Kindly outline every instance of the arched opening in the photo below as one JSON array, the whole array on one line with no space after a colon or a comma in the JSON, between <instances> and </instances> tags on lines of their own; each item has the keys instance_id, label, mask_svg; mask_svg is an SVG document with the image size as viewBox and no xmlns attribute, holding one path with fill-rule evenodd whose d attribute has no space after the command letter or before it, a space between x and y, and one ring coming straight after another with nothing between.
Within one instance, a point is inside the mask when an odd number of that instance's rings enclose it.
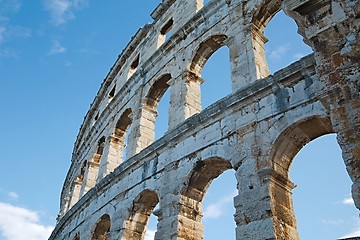
<instances>
[{"instance_id":1,"label":"arched opening","mask_svg":"<svg viewBox=\"0 0 360 240\"><path fill-rule=\"evenodd\" d=\"M226 186L221 186L222 190L230 195L222 196L218 198L220 194L210 192L210 204L206 206L205 211L203 211L202 204L205 196L208 192L209 188L213 181L221 175L227 170L232 169L230 162L220 158L215 157L206 160L197 162L189 176L187 186L182 192L180 215L181 215L182 229L179 230L178 237L180 238L193 239L204 238L204 233L202 232L204 228L203 223L208 225L205 229L213 228L219 223L217 218L216 224L215 222L208 219L209 218L219 217L218 212L213 211L221 211L222 205L231 205L233 209L232 199L234 191L236 191L236 187L227 182L219 181L226 184ZM234 181L234 175L233 171L229 171L229 174L225 180L231 179L231 174ZM208 236L213 234L216 235L213 231L209 231ZM235 236L234 226L232 229L232 235ZM234 217L230 217L231 218L232 222Z\"/></svg>"},{"instance_id":2,"label":"arched opening","mask_svg":"<svg viewBox=\"0 0 360 240\"><path fill-rule=\"evenodd\" d=\"M126 109L121 116L117 122L115 126L115 129L113 133L113 137L111 142L112 144L111 145L115 152L111 153L111 151L108 153L114 155L110 157L116 161L119 162L119 159L125 160L126 158L126 150L127 142L129 134L127 132L129 129L132 123L132 110L130 109Z\"/></svg>"},{"instance_id":3,"label":"arched opening","mask_svg":"<svg viewBox=\"0 0 360 240\"><path fill-rule=\"evenodd\" d=\"M229 50L225 43L227 36L223 35L214 35L202 43L201 43L194 56L189 68L191 72L195 73L195 75L203 77L204 83L201 84L201 108L203 109L222 98L231 93L231 82L230 63Z\"/></svg>"},{"instance_id":4,"label":"arched opening","mask_svg":"<svg viewBox=\"0 0 360 240\"><path fill-rule=\"evenodd\" d=\"M161 77L153 84L148 93L146 99L144 112L143 117L144 115L144 125L146 132L149 137L149 141L152 142L156 139L160 137L167 131L168 127L168 119L169 99L169 95L168 91L169 87L168 81L172 78L170 74L166 74ZM161 113L161 116L158 117L158 113Z\"/></svg>"},{"instance_id":5,"label":"arched opening","mask_svg":"<svg viewBox=\"0 0 360 240\"><path fill-rule=\"evenodd\" d=\"M207 191L202 203L203 213L204 235L204 239L209 240L224 239L228 240L235 239L235 231L236 225L233 217L235 210L233 202L233 198L238 194L236 188L237 182L235 176L235 171L232 169L225 171L216 178L212 182Z\"/></svg>"},{"instance_id":6,"label":"arched opening","mask_svg":"<svg viewBox=\"0 0 360 240\"><path fill-rule=\"evenodd\" d=\"M105 143L105 137L103 136L99 139L96 150L91 160L87 162L87 165L85 171L81 189L80 192L80 198L90 190L90 189L94 187L98 179L99 173L99 168L102 157L104 151Z\"/></svg>"},{"instance_id":7,"label":"arched opening","mask_svg":"<svg viewBox=\"0 0 360 240\"><path fill-rule=\"evenodd\" d=\"M290 175L291 179L297 186L293 191L293 197L294 207L300 239L312 239L315 232L324 239L340 239L355 232L356 228L359 231L358 211L355 207L351 197L351 181L346 171L345 165L342 159L341 150L336 140L336 134L328 134L313 140L303 147L295 157L290 168ZM354 237L360 235L351 235Z\"/></svg>"},{"instance_id":8,"label":"arched opening","mask_svg":"<svg viewBox=\"0 0 360 240\"><path fill-rule=\"evenodd\" d=\"M254 36L254 51L257 73L260 78L266 77L269 73L273 73L287 66L291 63L298 60L302 57L312 53L312 51L310 47L304 43L303 37L298 33L304 26L298 26L293 19L287 16L282 10L281 5L282 1L266 0L261 6L256 9L252 19Z\"/></svg>"},{"instance_id":9,"label":"arched opening","mask_svg":"<svg viewBox=\"0 0 360 240\"><path fill-rule=\"evenodd\" d=\"M223 98L232 92L232 87L230 67L229 52L229 48L225 46L221 46L217 51L212 54L204 66L203 70L201 74L205 83L201 84L201 103L203 110L209 106L219 100Z\"/></svg>"},{"instance_id":10,"label":"arched opening","mask_svg":"<svg viewBox=\"0 0 360 240\"><path fill-rule=\"evenodd\" d=\"M157 117L155 121L155 128L154 126L155 132L155 136L154 140L156 140L163 136L168 129L169 114L170 102L170 91L166 91L163 95L159 103L158 102L157 113L158 113Z\"/></svg>"},{"instance_id":11,"label":"arched opening","mask_svg":"<svg viewBox=\"0 0 360 240\"><path fill-rule=\"evenodd\" d=\"M299 122L286 129L275 142L271 158L274 162L274 170L286 181L294 180L298 185L299 191L295 188L291 193L291 189L273 189L274 203L277 215L282 220L300 234L301 239L313 239L315 230L317 236L321 236L325 239L340 238L343 233L339 232L339 225L336 230L332 225L341 224L345 217L344 207L341 203L350 193L351 185L349 177L345 177L346 173L344 164L341 158L339 148L336 143L334 135L321 137L333 133L333 131L330 119L318 116L316 116ZM303 163L307 161L300 150L305 146L304 151L308 148L305 145L311 142L316 142L321 144L316 146L319 148L311 152L312 156L308 166ZM290 166L295 162L293 167L297 168L297 173L291 175L295 178L290 179ZM353 207L353 215L347 217L350 219L357 215L355 207ZM331 137L333 141L333 148L326 138ZM341 212L341 218L337 218L336 212ZM294 214L293 199L296 205ZM335 153L331 154L333 150L337 151L337 158ZM344 184L339 187L340 181ZM294 198L291 196L294 191ZM287 216L285 220L283 216ZM333 158L332 163L330 158Z\"/></svg>"},{"instance_id":12,"label":"arched opening","mask_svg":"<svg viewBox=\"0 0 360 240\"><path fill-rule=\"evenodd\" d=\"M101 156L102 156L105 144L105 138L103 135L103 138L102 136L98 142L97 148L92 160L95 163L99 164L100 162Z\"/></svg>"},{"instance_id":13,"label":"arched opening","mask_svg":"<svg viewBox=\"0 0 360 240\"><path fill-rule=\"evenodd\" d=\"M195 53L195 54L190 65L190 71L194 72L195 73L201 73L202 70L204 66L207 61L215 51L217 51L220 47L225 46L225 41L228 37L224 35L214 35L202 43L200 45Z\"/></svg>"},{"instance_id":14,"label":"arched opening","mask_svg":"<svg viewBox=\"0 0 360 240\"><path fill-rule=\"evenodd\" d=\"M282 11L277 12L275 16L271 18L270 22L266 26L265 31L265 35L269 41L265 45L265 52L269 70L271 74L272 74L305 56L313 52L311 48L306 44L304 42L302 36L298 34L298 27L293 19L288 16Z\"/></svg>"},{"instance_id":15,"label":"arched opening","mask_svg":"<svg viewBox=\"0 0 360 240\"><path fill-rule=\"evenodd\" d=\"M124 233L121 239L136 240L143 240L146 234L146 231L149 219L159 201L157 194L151 190L143 190L134 201L128 220L125 221L124 228Z\"/></svg>"},{"instance_id":16,"label":"arched opening","mask_svg":"<svg viewBox=\"0 0 360 240\"><path fill-rule=\"evenodd\" d=\"M87 161L85 160L82 164L81 166L80 173L74 180L72 186L71 192L69 205L68 208L69 209L78 201L81 196L81 190L83 183L85 171L86 171Z\"/></svg>"},{"instance_id":17,"label":"arched opening","mask_svg":"<svg viewBox=\"0 0 360 240\"><path fill-rule=\"evenodd\" d=\"M110 231L111 224L109 215L105 214L98 220L96 224L93 232L91 238L91 240L107 240L108 238L108 234Z\"/></svg>"},{"instance_id":18,"label":"arched opening","mask_svg":"<svg viewBox=\"0 0 360 240\"><path fill-rule=\"evenodd\" d=\"M154 208L152 213L149 218L148 223L146 228L144 240L151 240L155 239L155 234L157 230L158 218L155 214L156 212L159 208L159 202Z\"/></svg>"}]
</instances>

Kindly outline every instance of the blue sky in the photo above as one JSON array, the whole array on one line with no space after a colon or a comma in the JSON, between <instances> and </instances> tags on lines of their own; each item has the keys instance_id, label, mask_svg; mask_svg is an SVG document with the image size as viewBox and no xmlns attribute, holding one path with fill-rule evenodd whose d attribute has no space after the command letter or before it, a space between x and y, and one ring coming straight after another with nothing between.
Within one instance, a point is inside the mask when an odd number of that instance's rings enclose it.
<instances>
[{"instance_id":1,"label":"blue sky","mask_svg":"<svg viewBox=\"0 0 360 240\"><path fill-rule=\"evenodd\" d=\"M47 239L55 223L55 219L59 209L59 196L64 179L70 163L73 145L81 123L101 83L120 52L139 28L152 20L149 15L160 1L148 0L117 1L113 0L102 1L86 0L0 0L0 151L0 240L38 240ZM295 160L291 170L292 181L299 186L293 191L295 208L301 239L333 239L354 234L360 235L360 225L358 213L350 198L350 181L341 158L341 154L333 134L315 140L301 150ZM213 182L204 200L204 208L205 239L219 239L216 234L221 234L223 239L235 239L233 218L234 210L231 198L236 192L234 173L229 170ZM293 22L282 14L278 14L267 28L266 35L270 40L266 47L269 66L272 72L309 53L310 49L302 43ZM202 86L202 96L203 108L230 93L230 67L228 61L228 49L222 48L210 58L202 74L205 82ZM168 100L166 94L160 103L159 116L156 127L158 136L164 132ZM152 221L149 230L155 230Z\"/></svg>"}]
</instances>

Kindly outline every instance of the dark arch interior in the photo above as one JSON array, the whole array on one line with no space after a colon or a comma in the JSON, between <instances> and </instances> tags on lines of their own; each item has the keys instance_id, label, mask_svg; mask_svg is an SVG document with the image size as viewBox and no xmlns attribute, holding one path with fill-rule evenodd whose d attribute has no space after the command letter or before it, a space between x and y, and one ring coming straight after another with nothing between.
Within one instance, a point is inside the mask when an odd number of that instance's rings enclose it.
<instances>
[{"instance_id":1,"label":"dark arch interior","mask_svg":"<svg viewBox=\"0 0 360 240\"><path fill-rule=\"evenodd\" d=\"M98 147L96 153L98 154L102 154L104 147L105 142L105 138L104 136L102 137L101 138L98 143Z\"/></svg>"},{"instance_id":2,"label":"dark arch interior","mask_svg":"<svg viewBox=\"0 0 360 240\"><path fill-rule=\"evenodd\" d=\"M106 214L99 219L93 232L91 240L106 240L108 239L106 235L106 233L108 233L110 229L110 216Z\"/></svg>"},{"instance_id":3,"label":"dark arch interior","mask_svg":"<svg viewBox=\"0 0 360 240\"><path fill-rule=\"evenodd\" d=\"M114 133L115 137L119 138L123 137L125 133L130 126L132 122L131 113L132 113L131 109L126 109L116 124L115 130Z\"/></svg>"},{"instance_id":4,"label":"dark arch interior","mask_svg":"<svg viewBox=\"0 0 360 240\"><path fill-rule=\"evenodd\" d=\"M202 201L207 189L213 180L226 170L232 168L230 162L220 158L214 158L204 161L199 161L194 168L190 176L188 186L185 190L184 194L188 197L198 201Z\"/></svg>"},{"instance_id":5,"label":"dark arch interior","mask_svg":"<svg viewBox=\"0 0 360 240\"><path fill-rule=\"evenodd\" d=\"M146 101L146 105L149 107L153 108L153 109L157 107L158 104L162 97L169 87L168 83L167 82L171 79L171 75L169 74L165 74L167 75L164 75L155 82L151 87L147 96Z\"/></svg>"},{"instance_id":6,"label":"dark arch interior","mask_svg":"<svg viewBox=\"0 0 360 240\"><path fill-rule=\"evenodd\" d=\"M148 221L155 207L159 203L159 199L155 191L149 190L143 190L134 201L132 208L130 212L131 214L128 221L127 227L124 234L124 239L135 239L142 240L144 237Z\"/></svg>"}]
</instances>

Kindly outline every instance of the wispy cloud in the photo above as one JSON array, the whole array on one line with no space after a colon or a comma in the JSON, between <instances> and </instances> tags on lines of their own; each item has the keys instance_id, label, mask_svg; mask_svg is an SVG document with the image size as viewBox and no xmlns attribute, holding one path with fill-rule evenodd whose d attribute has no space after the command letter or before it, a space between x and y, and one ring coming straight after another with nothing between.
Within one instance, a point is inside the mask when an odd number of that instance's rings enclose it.
<instances>
[{"instance_id":1,"label":"wispy cloud","mask_svg":"<svg viewBox=\"0 0 360 240\"><path fill-rule=\"evenodd\" d=\"M281 60L289 50L289 45L281 45L283 46L279 46L270 52L269 58L272 60Z\"/></svg>"},{"instance_id":2,"label":"wispy cloud","mask_svg":"<svg viewBox=\"0 0 360 240\"><path fill-rule=\"evenodd\" d=\"M52 55L65 53L66 52L66 48L62 46L58 40L54 40L50 50L48 53L48 55Z\"/></svg>"},{"instance_id":3,"label":"wispy cloud","mask_svg":"<svg viewBox=\"0 0 360 240\"><path fill-rule=\"evenodd\" d=\"M17 0L0 0L1 7L0 8L0 44L4 43L3 42L11 40L15 38L26 38L31 37L32 33L31 29L17 25L15 25L11 24L10 17L12 15L18 13L21 7L21 1Z\"/></svg>"},{"instance_id":4,"label":"wispy cloud","mask_svg":"<svg viewBox=\"0 0 360 240\"><path fill-rule=\"evenodd\" d=\"M53 228L52 226L45 226L40 223L39 217L38 213L28 209L19 207L6 203L0 202L0 231L1 235L5 237L5 240L43 240L47 239L50 235Z\"/></svg>"},{"instance_id":5,"label":"wispy cloud","mask_svg":"<svg viewBox=\"0 0 360 240\"><path fill-rule=\"evenodd\" d=\"M354 201L352 197L348 197L342 200L343 205L344 204L349 205L354 205Z\"/></svg>"},{"instance_id":6,"label":"wispy cloud","mask_svg":"<svg viewBox=\"0 0 360 240\"><path fill-rule=\"evenodd\" d=\"M330 225L338 226L343 224L346 222L342 219L326 219L328 220L323 220L321 221L323 224Z\"/></svg>"},{"instance_id":7,"label":"wispy cloud","mask_svg":"<svg viewBox=\"0 0 360 240\"><path fill-rule=\"evenodd\" d=\"M15 192L10 192L9 191L8 196L11 200L18 200L19 199L19 195Z\"/></svg>"},{"instance_id":8,"label":"wispy cloud","mask_svg":"<svg viewBox=\"0 0 360 240\"><path fill-rule=\"evenodd\" d=\"M74 19L75 17L74 11L81 9L88 5L88 0L43 0L44 2L45 9L49 12L51 16L51 20L54 25L59 26L64 24L68 21Z\"/></svg>"},{"instance_id":9,"label":"wispy cloud","mask_svg":"<svg viewBox=\"0 0 360 240\"><path fill-rule=\"evenodd\" d=\"M217 218L224 214L224 208L227 204L231 203L235 195L236 197L237 193L235 190L233 193L228 196L225 197L216 202L216 203L208 205L205 209L204 212L204 218Z\"/></svg>"},{"instance_id":10,"label":"wispy cloud","mask_svg":"<svg viewBox=\"0 0 360 240\"><path fill-rule=\"evenodd\" d=\"M144 240L153 240L155 236L156 231L148 229L146 231Z\"/></svg>"},{"instance_id":11,"label":"wispy cloud","mask_svg":"<svg viewBox=\"0 0 360 240\"><path fill-rule=\"evenodd\" d=\"M31 29L16 25L10 25L6 26L0 26L0 43L5 42L3 41L8 40L16 38L28 38L32 36L32 32Z\"/></svg>"}]
</instances>

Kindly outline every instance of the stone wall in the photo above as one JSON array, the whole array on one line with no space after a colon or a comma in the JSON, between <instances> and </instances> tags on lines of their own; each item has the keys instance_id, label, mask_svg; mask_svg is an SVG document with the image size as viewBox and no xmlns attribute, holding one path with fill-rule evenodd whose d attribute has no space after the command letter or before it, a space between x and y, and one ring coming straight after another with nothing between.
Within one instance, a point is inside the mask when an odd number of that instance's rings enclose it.
<instances>
[{"instance_id":1,"label":"stone wall","mask_svg":"<svg viewBox=\"0 0 360 240\"><path fill-rule=\"evenodd\" d=\"M158 223L155 239L203 239L202 213L201 202L211 181L229 168L236 171L238 194L234 199L236 230L236 239L299 239L290 191L294 187L289 178L289 167L295 155L309 141L328 133L337 133L339 144L343 152L343 159L353 183L352 192L356 207L360 209L360 172L359 168L360 142L359 20L360 4L355 0L283 0L213 0L204 6L202 0L164 0L151 15L155 21L139 30L122 52L104 81L85 118L74 146L72 163L63 186L58 224L49 239L143 239L147 222L157 203L159 208L156 212ZM314 53L270 76L264 52L264 45L267 40L263 33L268 22L281 8L296 21L304 41L312 47ZM232 93L202 111L200 97L201 72L208 58L222 46L229 47L231 71ZM166 91L170 91L169 129L161 139L154 141L154 129L158 103Z\"/></svg>"}]
</instances>

